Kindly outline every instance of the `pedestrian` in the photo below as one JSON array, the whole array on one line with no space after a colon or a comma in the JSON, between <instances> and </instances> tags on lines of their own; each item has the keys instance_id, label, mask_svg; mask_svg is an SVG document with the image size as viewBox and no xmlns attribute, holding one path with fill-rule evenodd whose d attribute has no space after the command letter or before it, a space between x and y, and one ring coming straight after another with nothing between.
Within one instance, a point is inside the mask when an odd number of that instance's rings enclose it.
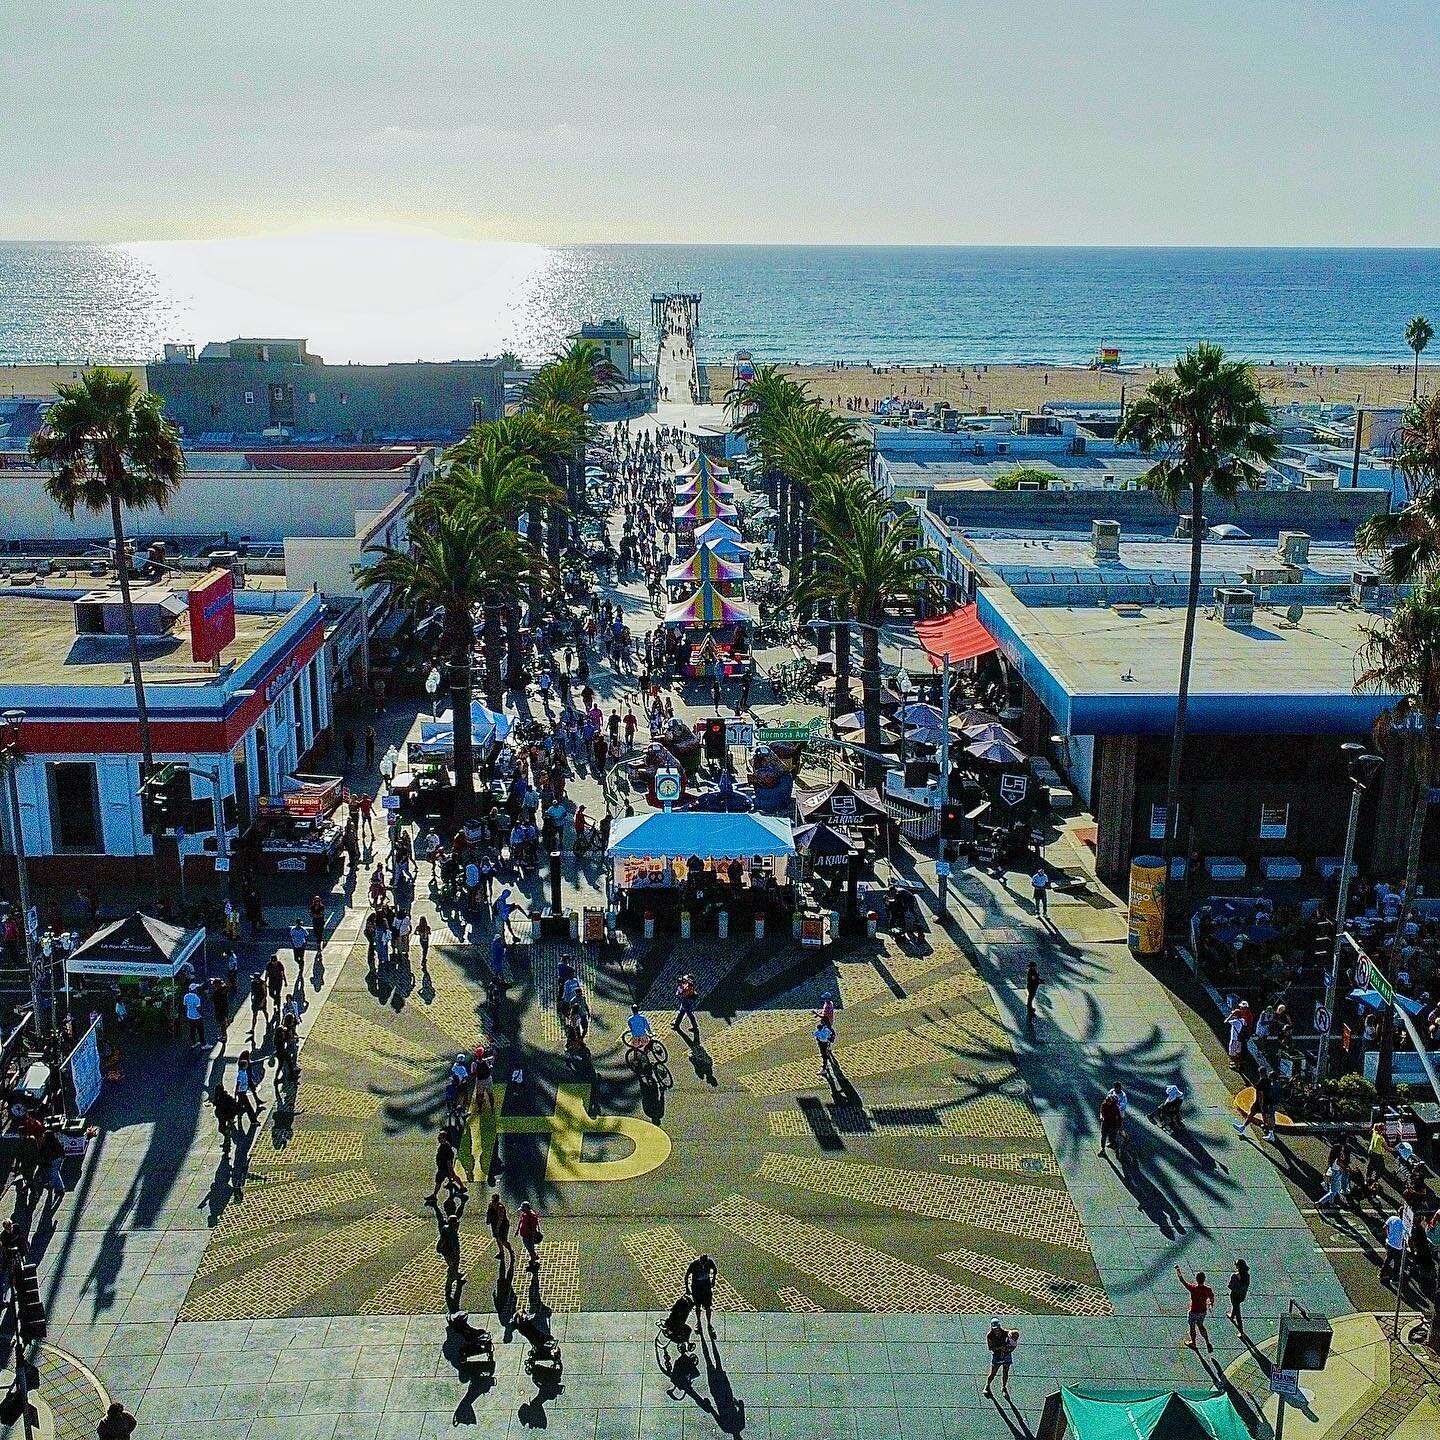
<instances>
[{"instance_id":1,"label":"pedestrian","mask_svg":"<svg viewBox=\"0 0 1440 1440\"><path fill-rule=\"evenodd\" d=\"M326 915L326 908L323 898L318 894L314 894L309 903L309 910L313 935L317 953L323 953L324 945L324 927Z\"/></svg>"},{"instance_id":2,"label":"pedestrian","mask_svg":"<svg viewBox=\"0 0 1440 1440\"><path fill-rule=\"evenodd\" d=\"M65 1156L64 1142L58 1129L46 1128L40 1143L40 1161L47 1173L47 1187L52 1198L58 1201L67 1192L63 1174L63 1164Z\"/></svg>"},{"instance_id":3,"label":"pedestrian","mask_svg":"<svg viewBox=\"0 0 1440 1440\"><path fill-rule=\"evenodd\" d=\"M817 1025L814 1035L820 1059L820 1078L825 1079L830 1078L834 1067L833 1048L835 1033L830 1025L822 1021Z\"/></svg>"},{"instance_id":4,"label":"pedestrian","mask_svg":"<svg viewBox=\"0 0 1440 1440\"><path fill-rule=\"evenodd\" d=\"M1193 1282L1187 1280L1177 1264L1174 1271L1190 1297L1187 1315L1188 1338L1184 1343L1189 1348L1198 1350L1197 1336L1204 1339L1209 1353L1214 1354L1214 1347L1208 1334L1206 1320L1215 1303L1215 1293L1206 1282L1205 1272L1197 1271Z\"/></svg>"},{"instance_id":5,"label":"pedestrian","mask_svg":"<svg viewBox=\"0 0 1440 1440\"><path fill-rule=\"evenodd\" d=\"M1243 1135L1251 1121L1257 1118L1261 1120L1264 1136L1267 1141L1275 1142L1271 1071L1263 1068L1259 1073L1254 1087L1252 1103L1246 1114L1234 1127L1237 1133Z\"/></svg>"},{"instance_id":6,"label":"pedestrian","mask_svg":"<svg viewBox=\"0 0 1440 1440\"><path fill-rule=\"evenodd\" d=\"M503 990L506 985L506 941L503 929L498 926L490 946L490 965L492 981L496 989Z\"/></svg>"},{"instance_id":7,"label":"pedestrian","mask_svg":"<svg viewBox=\"0 0 1440 1440\"><path fill-rule=\"evenodd\" d=\"M493 1059L483 1045L478 1045L474 1051L470 1068L470 1075L475 1109L477 1114L488 1109L493 1115L496 1111L493 1088L493 1076L494 1064Z\"/></svg>"},{"instance_id":8,"label":"pedestrian","mask_svg":"<svg viewBox=\"0 0 1440 1440\"><path fill-rule=\"evenodd\" d=\"M993 1398L992 1385L998 1375L1000 1379L1003 1393L1007 1398L1009 1394L1008 1386L1009 1376L1013 1363L1013 1355L1019 1339L1019 1332L1007 1330L998 1318L993 1318L984 1338L990 1363L983 1393L987 1398Z\"/></svg>"},{"instance_id":9,"label":"pedestrian","mask_svg":"<svg viewBox=\"0 0 1440 1440\"><path fill-rule=\"evenodd\" d=\"M223 1142L228 1143L233 1136L235 1120L237 1116L237 1106L234 1098L226 1088L222 1080L217 1080L213 1088L210 1099L214 1112L218 1130Z\"/></svg>"},{"instance_id":10,"label":"pedestrian","mask_svg":"<svg viewBox=\"0 0 1440 1440\"><path fill-rule=\"evenodd\" d=\"M1042 863L1036 870L1031 878L1033 904L1037 917L1048 917L1048 889L1051 883L1048 873Z\"/></svg>"},{"instance_id":11,"label":"pedestrian","mask_svg":"<svg viewBox=\"0 0 1440 1440\"><path fill-rule=\"evenodd\" d=\"M343 744L345 759L345 767L347 771L353 768L357 747L357 739L352 729L346 729L343 734Z\"/></svg>"},{"instance_id":12,"label":"pedestrian","mask_svg":"<svg viewBox=\"0 0 1440 1440\"><path fill-rule=\"evenodd\" d=\"M1350 1179L1347 1156L1333 1153L1326 1174L1326 1190L1317 1200L1317 1208L1325 1208L1343 1203L1348 1195Z\"/></svg>"},{"instance_id":13,"label":"pedestrian","mask_svg":"<svg viewBox=\"0 0 1440 1440\"><path fill-rule=\"evenodd\" d=\"M509 1239L510 1219L508 1211L500 1194L497 1190L491 1194L486 1213L486 1223L497 1246L495 1259L501 1263L507 1255L512 1272L516 1263L516 1256Z\"/></svg>"},{"instance_id":14,"label":"pedestrian","mask_svg":"<svg viewBox=\"0 0 1440 1440\"><path fill-rule=\"evenodd\" d=\"M248 1049L241 1052L237 1065L235 1093L237 1112L247 1114L253 1124L258 1123L259 1112L267 1107L258 1099L258 1086L263 1073L263 1064L252 1057Z\"/></svg>"},{"instance_id":15,"label":"pedestrian","mask_svg":"<svg viewBox=\"0 0 1440 1440\"><path fill-rule=\"evenodd\" d=\"M250 1041L254 1042L259 1021L267 1012L267 992L266 977L263 972L258 972L252 976L250 984L250 999L252 1018L249 1034Z\"/></svg>"},{"instance_id":16,"label":"pedestrian","mask_svg":"<svg viewBox=\"0 0 1440 1440\"><path fill-rule=\"evenodd\" d=\"M210 989L210 998L212 1010L220 1037L223 1045L229 1017L230 999L230 990L225 977L218 975L212 978Z\"/></svg>"},{"instance_id":17,"label":"pedestrian","mask_svg":"<svg viewBox=\"0 0 1440 1440\"><path fill-rule=\"evenodd\" d=\"M1113 1087L1103 1098L1099 1107L1100 1141L1099 1154L1103 1156L1109 1148L1119 1149L1124 1119L1124 1113Z\"/></svg>"},{"instance_id":18,"label":"pedestrian","mask_svg":"<svg viewBox=\"0 0 1440 1440\"><path fill-rule=\"evenodd\" d=\"M678 1008L673 1027L678 1033L681 1029L682 1023L688 1017L696 1043L700 1041L700 1031L696 1009L698 990L694 977L688 973L680 978L675 991Z\"/></svg>"},{"instance_id":19,"label":"pedestrian","mask_svg":"<svg viewBox=\"0 0 1440 1440\"><path fill-rule=\"evenodd\" d=\"M360 828L367 839L373 841L374 835L372 812L373 808L373 799L367 792L359 796L358 805L360 820Z\"/></svg>"},{"instance_id":20,"label":"pedestrian","mask_svg":"<svg viewBox=\"0 0 1440 1440\"><path fill-rule=\"evenodd\" d=\"M718 1267L715 1261L707 1254L702 1254L689 1264L685 1273L685 1291L694 1304L698 1324L698 1315L703 1312L713 1338L714 1334L713 1313L714 1290Z\"/></svg>"},{"instance_id":21,"label":"pedestrian","mask_svg":"<svg viewBox=\"0 0 1440 1440\"><path fill-rule=\"evenodd\" d=\"M431 940L431 928L427 918L422 914L413 931L420 950L422 967L428 963L428 952Z\"/></svg>"},{"instance_id":22,"label":"pedestrian","mask_svg":"<svg viewBox=\"0 0 1440 1440\"><path fill-rule=\"evenodd\" d=\"M437 1234L436 1251L444 1261L446 1269L444 1301L447 1315L459 1309L461 1293L466 1282L466 1277L462 1269L462 1256L460 1234L460 1224L465 1202L463 1195L458 1201L452 1195L437 1212Z\"/></svg>"},{"instance_id":23,"label":"pedestrian","mask_svg":"<svg viewBox=\"0 0 1440 1440\"><path fill-rule=\"evenodd\" d=\"M364 732L364 763L367 771L375 767L376 759L376 733L373 725L367 725Z\"/></svg>"},{"instance_id":24,"label":"pedestrian","mask_svg":"<svg viewBox=\"0 0 1440 1440\"><path fill-rule=\"evenodd\" d=\"M307 933L301 919L297 917L291 927L289 935L294 961L299 972L303 973L303 966L307 940Z\"/></svg>"},{"instance_id":25,"label":"pedestrian","mask_svg":"<svg viewBox=\"0 0 1440 1440\"><path fill-rule=\"evenodd\" d=\"M1029 962L1026 975L1027 1006L1026 1015L1027 1026L1033 1029L1035 1020L1037 996L1042 980L1036 961L1032 958Z\"/></svg>"},{"instance_id":26,"label":"pedestrian","mask_svg":"<svg viewBox=\"0 0 1440 1440\"><path fill-rule=\"evenodd\" d=\"M1228 1317L1241 1337L1245 1337L1242 1308L1247 1298L1250 1285L1250 1272L1247 1262L1242 1258L1237 1258L1232 1274L1228 1277L1227 1286L1229 1297L1229 1306Z\"/></svg>"},{"instance_id":27,"label":"pedestrian","mask_svg":"<svg viewBox=\"0 0 1440 1440\"><path fill-rule=\"evenodd\" d=\"M126 1440L135 1433L137 1425L136 1419L121 1402L116 1401L109 1404L96 1432L97 1440Z\"/></svg>"},{"instance_id":28,"label":"pedestrian","mask_svg":"<svg viewBox=\"0 0 1440 1440\"><path fill-rule=\"evenodd\" d=\"M1373 1194L1377 1186L1385 1175L1385 1159L1389 1149L1383 1122L1377 1120L1372 1125L1367 1147L1366 1167L1361 1187L1366 1195Z\"/></svg>"},{"instance_id":29,"label":"pedestrian","mask_svg":"<svg viewBox=\"0 0 1440 1440\"><path fill-rule=\"evenodd\" d=\"M437 1137L434 1187L424 1203L433 1206L437 1205L440 1188L444 1187L452 1198L456 1193L467 1194L468 1190L456 1171L456 1153L448 1128L442 1128Z\"/></svg>"},{"instance_id":30,"label":"pedestrian","mask_svg":"<svg viewBox=\"0 0 1440 1440\"><path fill-rule=\"evenodd\" d=\"M205 1031L200 990L197 983L187 989L182 999L189 1032L190 1045L192 1049L202 1047L205 1040Z\"/></svg>"},{"instance_id":31,"label":"pedestrian","mask_svg":"<svg viewBox=\"0 0 1440 1440\"><path fill-rule=\"evenodd\" d=\"M279 1019L283 994L285 986L285 973L282 959L278 953L273 953L265 968L265 976L271 1003L274 1009L276 1021Z\"/></svg>"},{"instance_id":32,"label":"pedestrian","mask_svg":"<svg viewBox=\"0 0 1440 1440\"><path fill-rule=\"evenodd\" d=\"M1383 1233L1385 1252L1379 1277L1382 1286L1390 1285L1393 1279L1393 1286L1399 1294L1401 1269L1407 1237L1405 1221L1398 1207L1384 1220Z\"/></svg>"},{"instance_id":33,"label":"pedestrian","mask_svg":"<svg viewBox=\"0 0 1440 1440\"><path fill-rule=\"evenodd\" d=\"M522 1203L516 1226L517 1233L529 1257L528 1269L533 1272L541 1269L538 1248L543 1239L543 1234L540 1227L540 1216L528 1200Z\"/></svg>"}]
</instances>

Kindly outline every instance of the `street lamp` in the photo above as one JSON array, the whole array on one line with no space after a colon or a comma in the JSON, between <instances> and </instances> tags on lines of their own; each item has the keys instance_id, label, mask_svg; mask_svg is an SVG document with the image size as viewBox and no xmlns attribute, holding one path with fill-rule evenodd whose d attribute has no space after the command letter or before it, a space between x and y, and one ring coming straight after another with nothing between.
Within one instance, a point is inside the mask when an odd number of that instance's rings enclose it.
<instances>
[{"instance_id":1,"label":"street lamp","mask_svg":"<svg viewBox=\"0 0 1440 1440\"><path fill-rule=\"evenodd\" d=\"M1374 778L1383 764L1383 759L1358 742L1347 742L1340 747L1349 760L1348 769L1352 791L1336 909L1334 944L1326 990L1326 1008L1329 1018L1329 1027L1320 1040L1317 1057L1315 1079L1317 1085L1323 1080L1327 1067L1328 1055L1334 1028L1342 945L1344 937L1349 886L1361 799L1367 786Z\"/></svg>"},{"instance_id":2,"label":"street lamp","mask_svg":"<svg viewBox=\"0 0 1440 1440\"><path fill-rule=\"evenodd\" d=\"M5 769L9 827L15 851L20 908L23 951L30 980L33 1022L38 1040L41 1032L41 998L35 944L38 922L33 926L26 851L19 798L17 772L22 761L21 730L26 715L23 710L12 708L0 713L0 765Z\"/></svg>"}]
</instances>

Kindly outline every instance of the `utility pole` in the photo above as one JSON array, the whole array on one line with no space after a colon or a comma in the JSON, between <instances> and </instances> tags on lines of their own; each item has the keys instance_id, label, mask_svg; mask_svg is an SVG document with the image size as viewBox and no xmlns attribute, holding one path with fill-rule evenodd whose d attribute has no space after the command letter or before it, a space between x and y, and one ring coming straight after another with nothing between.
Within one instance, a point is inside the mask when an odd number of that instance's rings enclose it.
<instances>
[{"instance_id":1,"label":"utility pole","mask_svg":"<svg viewBox=\"0 0 1440 1440\"><path fill-rule=\"evenodd\" d=\"M948 895L949 867L946 861L946 844L943 832L943 818L949 795L951 684L950 658L948 651L943 655L941 704L942 728L939 763L937 825L937 883L939 910L942 917L948 913Z\"/></svg>"},{"instance_id":2,"label":"utility pole","mask_svg":"<svg viewBox=\"0 0 1440 1440\"><path fill-rule=\"evenodd\" d=\"M37 966L38 916L32 928L32 910L28 874L28 862L19 797L17 773L21 761L20 734L25 715L22 710L9 709L0 716L4 731L0 731L0 761L6 772L8 821L15 852L24 954L30 983L33 1020L37 1039L43 1039L41 1028L41 989ZM53 1014L46 1031L53 1033Z\"/></svg>"}]
</instances>

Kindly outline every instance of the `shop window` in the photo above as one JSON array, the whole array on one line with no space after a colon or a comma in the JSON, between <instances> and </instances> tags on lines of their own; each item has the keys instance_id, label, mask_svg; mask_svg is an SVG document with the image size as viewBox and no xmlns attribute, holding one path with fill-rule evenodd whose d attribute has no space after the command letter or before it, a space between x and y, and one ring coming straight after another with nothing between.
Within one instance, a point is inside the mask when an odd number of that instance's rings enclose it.
<instances>
[{"instance_id":1,"label":"shop window","mask_svg":"<svg viewBox=\"0 0 1440 1440\"><path fill-rule=\"evenodd\" d=\"M83 762L58 762L46 766L55 852L99 852L102 848L96 769L94 764Z\"/></svg>"}]
</instances>

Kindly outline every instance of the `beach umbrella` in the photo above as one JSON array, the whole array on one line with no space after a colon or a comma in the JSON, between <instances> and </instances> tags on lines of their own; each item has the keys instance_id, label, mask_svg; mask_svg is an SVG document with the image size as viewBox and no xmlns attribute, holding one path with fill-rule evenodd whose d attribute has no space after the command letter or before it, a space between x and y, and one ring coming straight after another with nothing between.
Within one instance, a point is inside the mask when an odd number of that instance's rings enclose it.
<instances>
[{"instance_id":1,"label":"beach umbrella","mask_svg":"<svg viewBox=\"0 0 1440 1440\"><path fill-rule=\"evenodd\" d=\"M998 742L1014 746L1019 744L1019 737L998 722L984 725L963 727L965 733L973 742Z\"/></svg>"},{"instance_id":2,"label":"beach umbrella","mask_svg":"<svg viewBox=\"0 0 1440 1440\"><path fill-rule=\"evenodd\" d=\"M1012 744L1002 740L982 740L965 746L966 753L985 763L1007 766L1023 765L1026 758L1024 754Z\"/></svg>"},{"instance_id":3,"label":"beach umbrella","mask_svg":"<svg viewBox=\"0 0 1440 1440\"><path fill-rule=\"evenodd\" d=\"M920 702L910 702L899 707L895 713L897 718L909 724L921 727L932 725L936 727L943 725L944 717L941 709L931 704Z\"/></svg>"},{"instance_id":4,"label":"beach umbrella","mask_svg":"<svg viewBox=\"0 0 1440 1440\"><path fill-rule=\"evenodd\" d=\"M952 721L960 726L964 730L968 731L989 725L996 725L1000 723L997 716L981 709L969 708L952 715Z\"/></svg>"}]
</instances>

